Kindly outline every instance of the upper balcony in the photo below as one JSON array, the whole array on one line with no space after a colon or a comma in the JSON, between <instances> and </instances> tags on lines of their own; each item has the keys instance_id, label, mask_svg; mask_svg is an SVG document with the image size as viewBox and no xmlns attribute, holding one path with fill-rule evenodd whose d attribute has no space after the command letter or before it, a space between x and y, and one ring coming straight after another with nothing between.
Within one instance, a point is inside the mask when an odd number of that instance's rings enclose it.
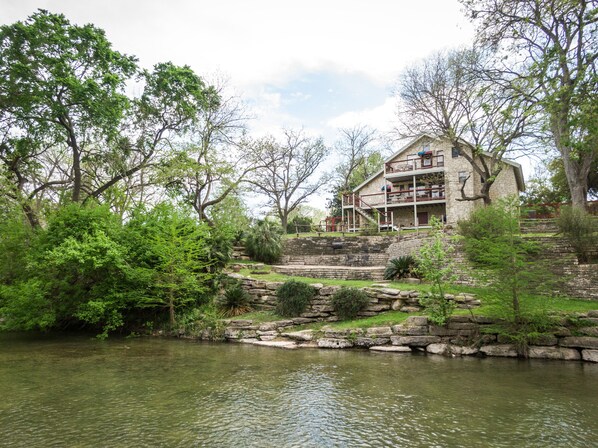
<instances>
[{"instance_id":1,"label":"upper balcony","mask_svg":"<svg viewBox=\"0 0 598 448\"><path fill-rule=\"evenodd\" d=\"M443 153L438 155L426 155L419 157L410 158L406 160L399 160L385 163L385 176L390 179L404 177L407 175L414 175L421 171L441 171L444 167L444 157Z\"/></svg>"},{"instance_id":2,"label":"upper balcony","mask_svg":"<svg viewBox=\"0 0 598 448\"><path fill-rule=\"evenodd\" d=\"M343 207L348 207L355 206L366 209L378 208L387 206L398 206L406 204L410 204L435 201L444 202L446 199L444 185L436 185L430 188L424 187L418 187L415 191L411 188L407 190L400 190L360 195L356 194L347 194L343 195Z\"/></svg>"}]
</instances>

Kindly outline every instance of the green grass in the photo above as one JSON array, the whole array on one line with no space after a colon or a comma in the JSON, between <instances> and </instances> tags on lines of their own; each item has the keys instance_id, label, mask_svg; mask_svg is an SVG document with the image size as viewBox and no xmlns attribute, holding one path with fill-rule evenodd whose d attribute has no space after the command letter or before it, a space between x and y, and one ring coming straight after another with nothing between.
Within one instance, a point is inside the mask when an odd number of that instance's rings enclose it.
<instances>
[{"instance_id":1,"label":"green grass","mask_svg":"<svg viewBox=\"0 0 598 448\"><path fill-rule=\"evenodd\" d=\"M398 311L387 311L374 316L365 318L329 323L330 328L338 329L365 328L381 326L389 326L398 324L406 320L411 314Z\"/></svg>"}]
</instances>

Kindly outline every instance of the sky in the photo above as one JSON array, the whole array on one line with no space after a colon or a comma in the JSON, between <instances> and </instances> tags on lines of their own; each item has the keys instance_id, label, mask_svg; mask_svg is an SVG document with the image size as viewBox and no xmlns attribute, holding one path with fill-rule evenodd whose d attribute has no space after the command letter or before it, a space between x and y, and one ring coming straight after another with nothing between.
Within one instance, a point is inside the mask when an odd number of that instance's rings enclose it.
<instances>
[{"instance_id":1,"label":"sky","mask_svg":"<svg viewBox=\"0 0 598 448\"><path fill-rule=\"evenodd\" d=\"M397 121L392 91L397 78L403 69L436 51L469 44L473 39L473 27L465 18L457 0L161 0L0 0L0 23L7 24L24 19L39 8L66 15L71 22L78 24L91 23L103 29L116 50L139 57L140 66L148 68L159 62L169 61L181 65L188 65L204 77L224 76L248 105L253 118L248 125L254 135L278 134L282 128L302 128L310 135L323 136L329 145L337 138L338 128L363 124L387 133ZM324 197L313 200L311 205L324 206ZM335 162L331 157L326 168L331 168Z\"/></svg>"}]
</instances>

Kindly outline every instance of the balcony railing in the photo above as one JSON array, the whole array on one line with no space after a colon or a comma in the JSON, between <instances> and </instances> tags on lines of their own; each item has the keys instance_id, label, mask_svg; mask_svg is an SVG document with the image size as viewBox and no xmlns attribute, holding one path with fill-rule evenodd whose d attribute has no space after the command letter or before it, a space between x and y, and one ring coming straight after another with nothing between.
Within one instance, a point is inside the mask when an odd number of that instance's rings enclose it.
<instances>
[{"instance_id":1,"label":"balcony railing","mask_svg":"<svg viewBox=\"0 0 598 448\"><path fill-rule=\"evenodd\" d=\"M351 206L355 205L362 208L366 209L380 206L404 203L422 202L438 200L445 200L445 188L443 185L429 188L418 188L414 191L413 189L392 191L372 194L359 195L348 194L343 196L343 206Z\"/></svg>"},{"instance_id":2,"label":"balcony railing","mask_svg":"<svg viewBox=\"0 0 598 448\"><path fill-rule=\"evenodd\" d=\"M444 167L444 155L438 155L434 156L430 156L407 160L400 160L386 163L386 174L409 172L410 171L430 169L440 167Z\"/></svg>"}]
</instances>

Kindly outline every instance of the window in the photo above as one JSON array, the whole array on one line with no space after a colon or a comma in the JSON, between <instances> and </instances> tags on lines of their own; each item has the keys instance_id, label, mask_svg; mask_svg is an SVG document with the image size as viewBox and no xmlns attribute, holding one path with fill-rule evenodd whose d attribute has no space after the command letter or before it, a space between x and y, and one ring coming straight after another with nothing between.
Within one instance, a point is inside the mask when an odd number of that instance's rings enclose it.
<instances>
[{"instance_id":1,"label":"window","mask_svg":"<svg viewBox=\"0 0 598 448\"><path fill-rule=\"evenodd\" d=\"M465 183L469 176L468 172L466 171L460 171L458 174L459 183Z\"/></svg>"},{"instance_id":2,"label":"window","mask_svg":"<svg viewBox=\"0 0 598 448\"><path fill-rule=\"evenodd\" d=\"M455 158L459 157L460 153L460 152L459 148L453 147L452 148L452 157Z\"/></svg>"}]
</instances>

